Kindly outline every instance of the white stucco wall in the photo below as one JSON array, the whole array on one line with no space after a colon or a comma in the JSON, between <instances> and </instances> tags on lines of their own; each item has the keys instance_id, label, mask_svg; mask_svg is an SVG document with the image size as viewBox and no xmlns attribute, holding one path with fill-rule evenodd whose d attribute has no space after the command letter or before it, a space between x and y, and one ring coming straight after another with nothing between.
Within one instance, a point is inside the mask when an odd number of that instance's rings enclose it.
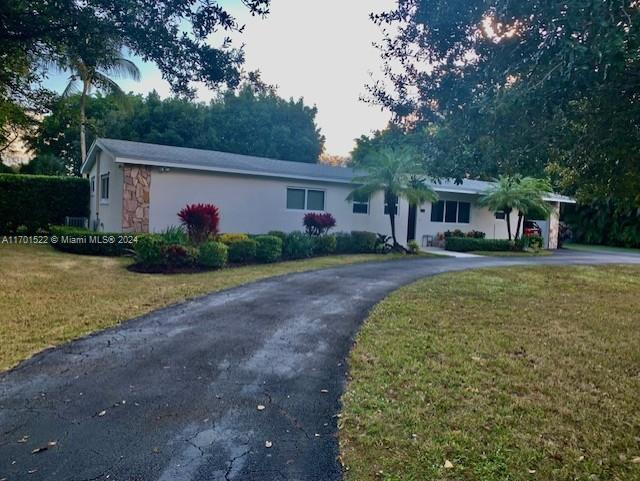
<instances>
[{"instance_id":1,"label":"white stucco wall","mask_svg":"<svg viewBox=\"0 0 640 481\"><path fill-rule=\"evenodd\" d=\"M99 222L98 230L109 232L122 232L122 209L123 187L123 177L122 164L115 163L112 157L104 152L98 152L96 161L91 169L89 173L89 179L95 176L95 192L91 193L90 203L91 209L91 215L88 226L92 227L96 218L96 214L98 214ZM100 199L100 176L109 172L109 199L106 201Z\"/></svg>"},{"instance_id":2,"label":"white stucco wall","mask_svg":"<svg viewBox=\"0 0 640 481\"><path fill-rule=\"evenodd\" d=\"M438 233L443 233L448 230L453 230L458 229L464 232L475 230L481 231L485 233L487 239L507 239L508 235L506 219L496 219L495 214L488 209L477 205L479 196L466 194L440 193L438 198L443 201L452 200L467 202L471 203L469 223L430 222L431 216L432 203L428 203L424 205L418 210L417 217L416 240L420 245L423 235L430 235L435 237ZM517 225L518 211L511 212L511 223L512 235L515 235Z\"/></svg>"},{"instance_id":3,"label":"white stucco wall","mask_svg":"<svg viewBox=\"0 0 640 481\"><path fill-rule=\"evenodd\" d=\"M180 224L176 213L188 203L212 203L220 209L221 217L220 232L244 232L258 234L274 230L290 231L303 230L302 220L306 211L286 209L286 187L301 188L311 188L325 191L325 211L330 213L336 218L337 224L333 232L359 230L390 234L389 218L384 213L384 204L382 192L371 197L369 214L353 214L351 203L345 200L351 189L350 185L305 181L178 170L163 172L154 167L151 176L150 207L150 232L158 232L169 226ZM398 240L402 243L406 242L408 204L401 200L396 224Z\"/></svg>"}]
</instances>

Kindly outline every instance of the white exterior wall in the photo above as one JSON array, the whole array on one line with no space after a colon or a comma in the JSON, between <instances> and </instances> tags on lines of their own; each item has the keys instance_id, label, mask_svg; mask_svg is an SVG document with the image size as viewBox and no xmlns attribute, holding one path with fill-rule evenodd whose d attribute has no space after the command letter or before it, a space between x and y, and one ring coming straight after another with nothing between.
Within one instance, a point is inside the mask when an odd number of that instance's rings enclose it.
<instances>
[{"instance_id":1,"label":"white exterior wall","mask_svg":"<svg viewBox=\"0 0 640 481\"><path fill-rule=\"evenodd\" d=\"M390 234L389 218L384 213L383 193L378 193L370 199L369 214L353 214L351 202L345 200L353 188L345 184L284 179L179 170L164 172L154 167L151 176L150 207L150 232L158 232L170 226L179 224L177 212L189 203L212 203L220 209L221 219L220 232L241 232L260 234L273 230L290 231L303 230L302 220L306 211L286 209L287 187L316 189L325 191L325 211L331 213L336 219L337 225L331 232L359 230ZM408 204L401 200L396 225L398 241L406 242Z\"/></svg>"},{"instance_id":2,"label":"white exterior wall","mask_svg":"<svg viewBox=\"0 0 640 481\"><path fill-rule=\"evenodd\" d=\"M122 232L122 226L123 173L121 164L115 163L113 158L108 154L104 152L98 152L96 161L91 169L89 173L89 179L95 176L95 192L92 192L90 198L91 216L89 220L89 226L92 227L96 218L96 214L98 214L99 222L98 230L108 232ZM106 201L100 199L100 189L101 187L100 176L107 173L109 174L109 199Z\"/></svg>"},{"instance_id":3,"label":"white exterior wall","mask_svg":"<svg viewBox=\"0 0 640 481\"><path fill-rule=\"evenodd\" d=\"M425 204L418 209L417 216L416 241L421 245L422 235L430 235L435 238L438 233L443 233L448 230L453 230L458 229L464 232L475 230L481 231L485 233L487 239L507 239L508 235L506 219L496 219L494 213L488 209L477 205L478 196L469 194L439 193L439 199L444 201L453 200L467 202L471 203L470 212L470 223L431 222L431 213L432 203ZM511 223L512 235L515 235L515 231L517 227L518 211L511 212Z\"/></svg>"}]
</instances>

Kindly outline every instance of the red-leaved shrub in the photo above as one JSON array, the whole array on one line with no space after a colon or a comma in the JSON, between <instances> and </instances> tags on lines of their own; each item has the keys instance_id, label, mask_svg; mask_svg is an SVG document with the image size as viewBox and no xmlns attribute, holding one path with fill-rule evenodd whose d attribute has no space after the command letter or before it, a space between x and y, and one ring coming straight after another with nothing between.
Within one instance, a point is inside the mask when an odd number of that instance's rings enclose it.
<instances>
[{"instance_id":1,"label":"red-leaved shrub","mask_svg":"<svg viewBox=\"0 0 640 481\"><path fill-rule=\"evenodd\" d=\"M217 234L220 218L218 208L212 204L190 204L183 208L178 214L178 216L187 230L190 240L195 244L199 244L205 242L213 235Z\"/></svg>"},{"instance_id":2,"label":"red-leaved shrub","mask_svg":"<svg viewBox=\"0 0 640 481\"><path fill-rule=\"evenodd\" d=\"M325 234L333 227L336 225L336 219L329 213L317 213L311 212L306 214L305 215L303 221L304 226L308 235L313 236L317 236Z\"/></svg>"}]
</instances>

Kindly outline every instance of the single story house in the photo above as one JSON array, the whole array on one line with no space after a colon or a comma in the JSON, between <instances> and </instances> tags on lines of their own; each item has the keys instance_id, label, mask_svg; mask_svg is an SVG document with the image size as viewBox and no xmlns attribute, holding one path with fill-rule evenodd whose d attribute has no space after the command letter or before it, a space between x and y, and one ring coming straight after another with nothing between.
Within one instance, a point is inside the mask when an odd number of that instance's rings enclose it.
<instances>
[{"instance_id":1,"label":"single story house","mask_svg":"<svg viewBox=\"0 0 640 481\"><path fill-rule=\"evenodd\" d=\"M81 171L90 179L91 201L91 226L96 230L112 232L157 232L179 223L177 212L189 203L213 203L221 210L220 231L227 232L265 233L271 230L291 231L301 230L303 214L310 211L330 212L337 220L336 231L359 230L390 234L388 207L397 210L396 227L398 241L404 243L415 238L418 242L448 230L483 231L490 240L507 238L505 213L494 213L476 203L480 197L492 184L488 182L466 180L460 185L446 181L432 184L440 199L437 203L411 206L402 198L396 206L385 205L383 192L352 201L345 200L353 188L354 171L349 168L264 158L221 152L100 138L93 143ZM557 246L557 239L560 203L573 201L567 197L551 194L546 199L554 208L546 227L546 246L553 249ZM512 229L517 225L517 211L511 214Z\"/></svg>"}]
</instances>

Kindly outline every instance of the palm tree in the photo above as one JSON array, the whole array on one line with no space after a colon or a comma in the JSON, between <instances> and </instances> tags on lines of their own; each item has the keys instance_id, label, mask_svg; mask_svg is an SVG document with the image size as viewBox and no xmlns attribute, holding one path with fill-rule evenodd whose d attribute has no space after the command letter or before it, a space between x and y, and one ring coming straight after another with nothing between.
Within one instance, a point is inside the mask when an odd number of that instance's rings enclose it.
<instances>
[{"instance_id":1,"label":"palm tree","mask_svg":"<svg viewBox=\"0 0 640 481\"><path fill-rule=\"evenodd\" d=\"M395 221L396 211L395 206L400 198L404 198L411 204L421 204L428 201L435 202L438 197L434 190L425 183L426 177L418 157L413 149L405 148L386 148L377 152L361 165L365 174L354 177L353 182L360 185L350 193L346 200L353 200L354 197L367 196L380 191L384 192L384 197L389 216L394 247L399 247L396 236L395 227Z\"/></svg>"},{"instance_id":2,"label":"palm tree","mask_svg":"<svg viewBox=\"0 0 640 481\"><path fill-rule=\"evenodd\" d=\"M550 213L550 205L543 200L545 194L551 192L551 187L548 181L529 177L517 176L501 176L495 185L490 188L479 200L479 204L488 207L492 212L501 211L505 212L509 240L518 240L523 218L527 213L534 211ZM518 211L518 221L515 236L512 236L510 215L514 209Z\"/></svg>"},{"instance_id":3,"label":"palm tree","mask_svg":"<svg viewBox=\"0 0 640 481\"><path fill-rule=\"evenodd\" d=\"M85 62L80 56L70 56L63 61L60 67L72 71L68 84L63 92L63 96L68 96L74 93L81 92L80 101L80 136L81 158L83 164L86 159L86 115L85 110L87 97L94 88L108 94L124 97L124 93L119 86L110 76L123 78L128 77L138 81L140 77L140 71L134 63L117 54L107 56L98 62Z\"/></svg>"}]
</instances>

